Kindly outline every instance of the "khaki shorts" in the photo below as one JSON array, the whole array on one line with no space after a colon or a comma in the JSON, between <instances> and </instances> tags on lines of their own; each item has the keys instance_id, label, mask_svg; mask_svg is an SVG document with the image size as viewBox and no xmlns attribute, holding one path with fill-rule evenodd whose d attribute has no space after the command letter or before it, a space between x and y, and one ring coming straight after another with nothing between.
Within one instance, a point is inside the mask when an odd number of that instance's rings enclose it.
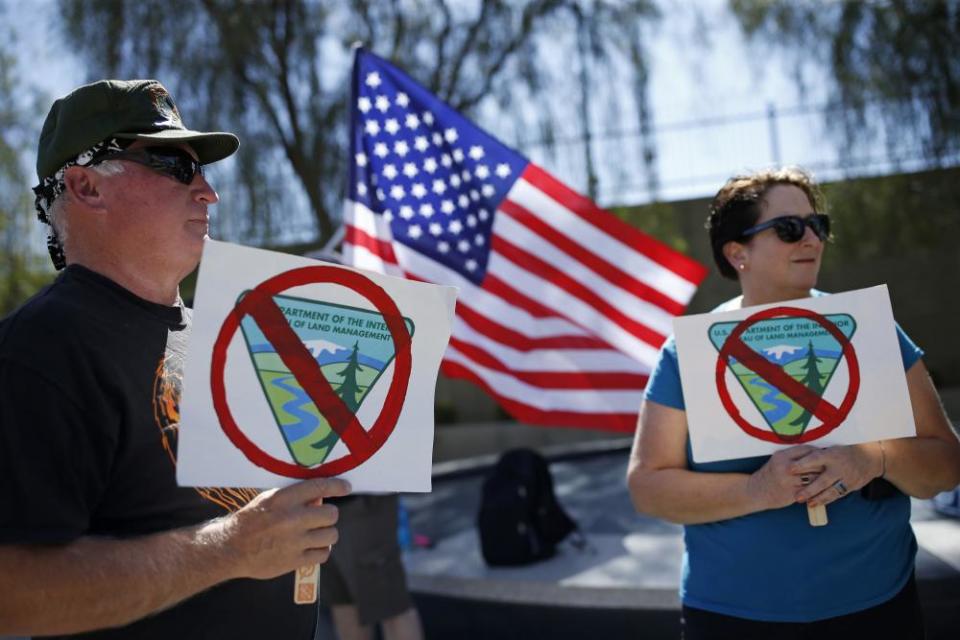
<instances>
[{"instance_id":1,"label":"khaki shorts","mask_svg":"<svg viewBox=\"0 0 960 640\"><path fill-rule=\"evenodd\" d=\"M397 537L398 517L398 499L396 495L359 495L336 503L339 510L339 540L334 547L329 560L321 569L321 598L329 605L353 605L357 607L359 620L364 625L371 625L400 614L413 606L408 590Z\"/></svg>"}]
</instances>

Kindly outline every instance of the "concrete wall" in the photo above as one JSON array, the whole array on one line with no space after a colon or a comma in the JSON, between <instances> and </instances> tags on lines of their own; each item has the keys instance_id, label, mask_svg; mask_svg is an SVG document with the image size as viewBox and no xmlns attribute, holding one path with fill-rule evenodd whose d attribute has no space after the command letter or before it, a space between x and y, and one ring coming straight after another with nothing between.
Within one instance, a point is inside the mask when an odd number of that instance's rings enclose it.
<instances>
[{"instance_id":1,"label":"concrete wall","mask_svg":"<svg viewBox=\"0 0 960 640\"><path fill-rule=\"evenodd\" d=\"M490 421L486 422L463 423L438 427L435 432L433 458L435 463L487 455L496 456L509 449L520 447L532 448L543 451L576 443L596 441L596 442L629 441L627 436L594 430L533 427L509 421Z\"/></svg>"}]
</instances>

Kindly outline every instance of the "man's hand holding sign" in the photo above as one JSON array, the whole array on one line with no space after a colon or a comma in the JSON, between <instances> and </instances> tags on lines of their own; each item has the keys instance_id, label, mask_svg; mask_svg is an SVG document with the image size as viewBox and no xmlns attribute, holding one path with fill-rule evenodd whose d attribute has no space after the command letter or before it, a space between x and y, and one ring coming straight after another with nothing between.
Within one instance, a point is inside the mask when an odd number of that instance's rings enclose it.
<instances>
[{"instance_id":1,"label":"man's hand holding sign","mask_svg":"<svg viewBox=\"0 0 960 640\"><path fill-rule=\"evenodd\" d=\"M348 270L335 270L371 288L368 296L318 277L311 286L288 284L272 296L259 286L276 275L322 264L270 254L220 253L204 263L196 314L207 325L190 355L191 373L183 377L194 317L180 296L179 283L199 265L217 192L204 174L206 167L235 153L240 142L232 133L188 130L168 89L155 80L103 80L82 86L54 102L38 138L36 204L39 219L49 225L48 248L59 278L0 324L0 476L5 487L0 527L0 636L165 638L228 637L313 638L316 608L296 606L289 596L289 574L303 565L311 578L338 538L338 507L318 503L350 492L347 480L320 476L300 481L265 470L246 455L259 452L303 472L343 457L348 445L365 452L351 461L354 470L396 455L395 438L418 448L402 468L413 480L384 476L388 489L428 485L430 415L414 434L403 426L423 417L367 408L384 404L385 387L395 383L412 403L432 409L430 373L401 376L401 364L438 361L453 300L451 292L395 293L392 285ZM178 453L199 481L196 490L176 486ZM380 415L393 434L382 443L362 431ZM219 358L222 407L214 409L213 357ZM221 430L218 413L230 414L236 427L233 440ZM221 353L214 353L213 340L233 329ZM433 334L419 307L434 312ZM244 437L251 443L245 452L234 445ZM261 492L241 487L286 486ZM256 468L256 477L244 476L243 466ZM313 595L308 581L299 596Z\"/></svg>"},{"instance_id":2,"label":"man's hand holding sign","mask_svg":"<svg viewBox=\"0 0 960 640\"><path fill-rule=\"evenodd\" d=\"M289 485L301 479L342 476L358 491L429 491L432 455L433 395L438 367L449 337L456 289L361 272L302 258L207 241L197 290L196 317L184 373L183 429L179 449L178 482L188 486L239 486L264 488ZM315 602L318 567L307 562L296 574L295 601ZM322 511L321 500L312 500L304 506Z\"/></svg>"}]
</instances>

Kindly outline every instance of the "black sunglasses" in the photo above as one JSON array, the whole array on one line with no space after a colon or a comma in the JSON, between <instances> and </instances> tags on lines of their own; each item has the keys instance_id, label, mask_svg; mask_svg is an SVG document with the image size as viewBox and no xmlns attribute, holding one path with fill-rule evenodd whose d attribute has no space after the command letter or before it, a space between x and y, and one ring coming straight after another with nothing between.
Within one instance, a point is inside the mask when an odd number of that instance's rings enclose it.
<instances>
[{"instance_id":1,"label":"black sunglasses","mask_svg":"<svg viewBox=\"0 0 960 640\"><path fill-rule=\"evenodd\" d=\"M818 213L804 217L796 215L788 215L775 218L749 228L742 232L741 237L747 237L753 235L769 228L774 228L780 240L789 243L799 242L805 233L805 229L808 225L821 241L826 241L830 236L830 217L826 214Z\"/></svg>"},{"instance_id":2,"label":"black sunglasses","mask_svg":"<svg viewBox=\"0 0 960 640\"><path fill-rule=\"evenodd\" d=\"M201 163L193 158L187 151L176 147L146 147L140 149L126 150L108 154L98 160L96 164L110 160L119 159L131 161L144 165L157 172L173 178L186 185L191 184L196 175L204 175Z\"/></svg>"}]
</instances>

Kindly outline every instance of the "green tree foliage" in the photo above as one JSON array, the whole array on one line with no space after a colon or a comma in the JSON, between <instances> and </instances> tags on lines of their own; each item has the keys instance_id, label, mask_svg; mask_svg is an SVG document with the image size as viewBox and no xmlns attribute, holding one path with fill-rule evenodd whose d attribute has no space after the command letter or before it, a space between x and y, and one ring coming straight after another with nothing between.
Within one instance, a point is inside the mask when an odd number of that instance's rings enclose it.
<instances>
[{"instance_id":1,"label":"green tree foliage","mask_svg":"<svg viewBox=\"0 0 960 640\"><path fill-rule=\"evenodd\" d=\"M690 253L690 245L683 233L682 224L683 220L680 213L672 203L653 202L648 204L635 207L612 207L610 211L629 224L670 246L674 249L686 253Z\"/></svg>"},{"instance_id":2,"label":"green tree foliage","mask_svg":"<svg viewBox=\"0 0 960 640\"><path fill-rule=\"evenodd\" d=\"M824 187L829 209L833 214L835 240L825 256L825 266L840 269L842 262L875 260L910 254L917 256L939 252L955 252L956 237L960 230L960 174L955 168L914 174L901 174L871 180L835 182Z\"/></svg>"},{"instance_id":3,"label":"green tree foliage","mask_svg":"<svg viewBox=\"0 0 960 640\"><path fill-rule=\"evenodd\" d=\"M7 28L0 30L0 316L6 315L51 278L52 271L45 256L40 254L32 244L41 242L41 235L34 217L31 195L26 185L30 182L20 162L22 151L29 145L24 135L31 125L29 111L30 96L25 94L15 72L15 40ZM0 19L5 9L0 6Z\"/></svg>"},{"instance_id":4,"label":"green tree foliage","mask_svg":"<svg viewBox=\"0 0 960 640\"><path fill-rule=\"evenodd\" d=\"M890 148L919 139L924 153L936 160L960 151L960 41L960 0L876 0L872 1L778 0L729 0L745 34L761 47L782 49L795 56L800 72L807 62L821 63L832 72L831 100L837 108L826 112L827 123L841 134L838 140L841 149L854 149L857 143L884 138Z\"/></svg>"},{"instance_id":5,"label":"green tree foliage","mask_svg":"<svg viewBox=\"0 0 960 640\"><path fill-rule=\"evenodd\" d=\"M820 371L818 365L822 362L816 355L812 341L808 343L807 358L804 367L805 374L802 380L805 386L818 396L822 396L824 389L822 379L823 375ZM805 427L809 422L811 415L808 411L804 411L791 425Z\"/></svg>"},{"instance_id":6,"label":"green tree foliage","mask_svg":"<svg viewBox=\"0 0 960 640\"><path fill-rule=\"evenodd\" d=\"M816 356L812 341L808 343L807 358L804 367L805 375L802 381L810 390L819 395L823 392L824 388L821 379L823 375L819 370L818 366L822 361Z\"/></svg>"},{"instance_id":7,"label":"green tree foliage","mask_svg":"<svg viewBox=\"0 0 960 640\"><path fill-rule=\"evenodd\" d=\"M342 376L343 380L336 393L342 398L349 409L355 413L359 406L357 396L361 390L357 379L357 375L362 369L358 362L358 343L355 343L353 350L346 365L337 375Z\"/></svg>"},{"instance_id":8,"label":"green tree foliage","mask_svg":"<svg viewBox=\"0 0 960 640\"><path fill-rule=\"evenodd\" d=\"M87 62L92 76L158 77L173 91L190 126L225 128L239 133L243 142L228 195L229 220L218 220L220 235L268 244L290 240L289 229L310 219L320 243L332 236L339 216L347 163L348 81L352 43L358 41L398 64L455 108L507 129L512 125L518 132L537 131L547 141L561 117L570 118L569 103L589 99L578 91L577 81L602 83L610 78L610 68L629 69L636 80L632 97L609 95L609 103L633 107L649 121L643 46L638 24L658 18L653 0L351 0L335 1L273 0L60 0L60 21L69 43ZM579 34L566 50L556 34ZM223 192L229 182L217 176Z\"/></svg>"}]
</instances>

